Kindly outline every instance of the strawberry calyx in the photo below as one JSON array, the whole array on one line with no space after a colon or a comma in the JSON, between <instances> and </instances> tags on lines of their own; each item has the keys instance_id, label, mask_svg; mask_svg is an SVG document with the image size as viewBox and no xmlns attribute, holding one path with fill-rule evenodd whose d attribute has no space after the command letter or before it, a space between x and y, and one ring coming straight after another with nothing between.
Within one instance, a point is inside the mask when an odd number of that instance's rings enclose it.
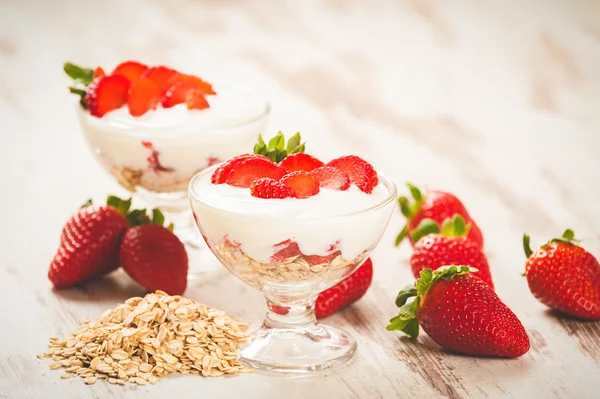
<instances>
[{"instance_id":1,"label":"strawberry calyx","mask_svg":"<svg viewBox=\"0 0 600 399\"><path fill-rule=\"evenodd\" d=\"M575 238L575 234L573 230L569 229L566 229L563 234L560 238L554 238L550 240L541 246L542 249L548 246L553 243L561 243L571 245L577 245L582 241ZM527 258L530 258L533 252L530 246L530 237L528 234L524 234L522 239L524 251Z\"/></svg>"},{"instance_id":2,"label":"strawberry calyx","mask_svg":"<svg viewBox=\"0 0 600 399\"><path fill-rule=\"evenodd\" d=\"M430 234L440 234L447 237L466 237L470 229L471 225L470 223L466 224L464 219L460 214L456 214L451 218L446 218L443 223L441 229L438 223L430 218L426 218L421 221L417 228L410 233L411 238L416 242L423 237Z\"/></svg>"},{"instance_id":3,"label":"strawberry calyx","mask_svg":"<svg viewBox=\"0 0 600 399\"><path fill-rule=\"evenodd\" d=\"M395 246L398 246L404 239L408 234L408 223L415 215L419 213L425 200L425 195L421 191L421 190L412 184L408 182L406 184L409 189L413 201L411 202L408 197L402 196L398 197L398 204L402 214L404 215L407 220L407 222L401 231L398 235L395 241Z\"/></svg>"},{"instance_id":4,"label":"strawberry calyx","mask_svg":"<svg viewBox=\"0 0 600 399\"><path fill-rule=\"evenodd\" d=\"M286 143L284 134L280 131L274 137L270 139L268 145L264 140L261 134L259 134L257 142L254 147L254 154L266 156L268 158L273 162L279 163L289 155L299 153L303 153L305 150L305 143L301 143L301 136L299 132L290 138Z\"/></svg>"},{"instance_id":5,"label":"strawberry calyx","mask_svg":"<svg viewBox=\"0 0 600 399\"><path fill-rule=\"evenodd\" d=\"M430 288L438 281L442 279L448 281L453 279L454 277L467 274L474 269L467 266L457 266L453 265L440 267L434 271L428 268L421 271L420 276L414 283L407 286L398 293L396 300L396 306L399 307L399 314L390 320L390 324L385 328L389 331L399 330L405 333L414 339L418 337L419 333L419 324L417 318L417 311L420 307ZM412 301L408 300L414 298Z\"/></svg>"},{"instance_id":6,"label":"strawberry calyx","mask_svg":"<svg viewBox=\"0 0 600 399\"><path fill-rule=\"evenodd\" d=\"M63 70L69 77L73 79L73 85L69 87L69 91L74 94L80 96L80 105L85 109L87 109L87 105L85 99L87 86L93 81L94 77L95 71L89 68L84 68L69 62L65 62L63 66Z\"/></svg>"},{"instance_id":7,"label":"strawberry calyx","mask_svg":"<svg viewBox=\"0 0 600 399\"><path fill-rule=\"evenodd\" d=\"M131 227L148 224L155 224L164 225L165 218L162 212L158 209L152 209L150 218L146 209L138 209L130 210L132 202L131 198L125 200L113 195L109 195L107 198L106 204L125 217ZM94 205L92 199L89 199L80 207L83 208ZM166 228L173 231L174 226L171 222Z\"/></svg>"}]
</instances>

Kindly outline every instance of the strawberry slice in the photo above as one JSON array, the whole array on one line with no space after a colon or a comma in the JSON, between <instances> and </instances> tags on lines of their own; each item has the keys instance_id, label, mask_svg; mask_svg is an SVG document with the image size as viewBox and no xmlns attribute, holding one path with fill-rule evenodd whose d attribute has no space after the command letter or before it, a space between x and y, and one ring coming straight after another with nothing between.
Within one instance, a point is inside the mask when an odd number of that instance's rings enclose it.
<instances>
[{"instance_id":1,"label":"strawberry slice","mask_svg":"<svg viewBox=\"0 0 600 399\"><path fill-rule=\"evenodd\" d=\"M127 102L130 114L133 116L140 116L144 114L148 111L156 108L160 101L161 92L159 86L154 81L147 79L141 79L131 84L129 91Z\"/></svg>"},{"instance_id":2,"label":"strawberry slice","mask_svg":"<svg viewBox=\"0 0 600 399\"><path fill-rule=\"evenodd\" d=\"M319 193L320 189L319 181L315 177L311 175L307 172L301 171L298 171L287 174L279 181L284 184L292 188L296 194L298 198L307 198L315 195Z\"/></svg>"},{"instance_id":3,"label":"strawberry slice","mask_svg":"<svg viewBox=\"0 0 600 399\"><path fill-rule=\"evenodd\" d=\"M348 189L351 183L349 177L344 172L339 169L328 166L323 166L308 172L313 176L319 181L321 188L325 188L333 190L343 191Z\"/></svg>"},{"instance_id":4,"label":"strawberry slice","mask_svg":"<svg viewBox=\"0 0 600 399\"><path fill-rule=\"evenodd\" d=\"M253 158L259 158L268 159L261 155L248 154L244 154L235 157L227 161L217 168L214 172L211 178L211 183L216 184L224 184L228 176L235 166L245 160Z\"/></svg>"},{"instance_id":5,"label":"strawberry slice","mask_svg":"<svg viewBox=\"0 0 600 399\"><path fill-rule=\"evenodd\" d=\"M178 83L183 82L188 82L193 87L201 91L206 95L214 95L216 94L212 87L212 85L195 76L191 75L183 74L177 74L172 77L167 83L167 85L172 86Z\"/></svg>"},{"instance_id":6,"label":"strawberry slice","mask_svg":"<svg viewBox=\"0 0 600 399\"><path fill-rule=\"evenodd\" d=\"M378 183L378 178L377 173L371 164L370 164L358 156L351 155L349 156L343 156L331 161L326 165L339 169L348 175L352 183L353 183L363 192L370 194Z\"/></svg>"},{"instance_id":7,"label":"strawberry slice","mask_svg":"<svg viewBox=\"0 0 600 399\"><path fill-rule=\"evenodd\" d=\"M156 67L151 67L144 71L140 78L145 79L149 79L155 82L159 86L161 90L161 94L163 94L170 88L171 84L167 83L175 76L180 74L176 70L162 66Z\"/></svg>"},{"instance_id":8,"label":"strawberry slice","mask_svg":"<svg viewBox=\"0 0 600 399\"><path fill-rule=\"evenodd\" d=\"M135 61L127 61L118 65L112 73L111 75L121 75L126 77L132 83L140 79L141 75L149 68L146 65Z\"/></svg>"},{"instance_id":9,"label":"strawberry slice","mask_svg":"<svg viewBox=\"0 0 600 399\"><path fill-rule=\"evenodd\" d=\"M276 263L286 261L287 259L301 255L301 252L297 243L292 241L289 239L281 243L274 245L274 247L277 251L271 257L271 262Z\"/></svg>"},{"instance_id":10,"label":"strawberry slice","mask_svg":"<svg viewBox=\"0 0 600 399\"><path fill-rule=\"evenodd\" d=\"M309 172L317 168L324 166L323 162L312 156L305 153L297 153L288 156L279 163L288 172L302 171Z\"/></svg>"},{"instance_id":11,"label":"strawberry slice","mask_svg":"<svg viewBox=\"0 0 600 399\"><path fill-rule=\"evenodd\" d=\"M201 110L202 109L209 108L209 104L204 93L201 91L196 89L188 91L186 98L186 104L188 109L197 109Z\"/></svg>"},{"instance_id":12,"label":"strawberry slice","mask_svg":"<svg viewBox=\"0 0 600 399\"><path fill-rule=\"evenodd\" d=\"M261 178L253 182L250 187L250 192L253 197L268 199L296 198L296 195L293 189L278 181L270 178Z\"/></svg>"},{"instance_id":13,"label":"strawberry slice","mask_svg":"<svg viewBox=\"0 0 600 399\"><path fill-rule=\"evenodd\" d=\"M95 79L99 77L107 75L105 73L105 72L102 67L96 67L94 70L93 75L93 79Z\"/></svg>"},{"instance_id":14,"label":"strawberry slice","mask_svg":"<svg viewBox=\"0 0 600 399\"><path fill-rule=\"evenodd\" d=\"M161 103L164 108L169 108L179 104L185 103L188 104L188 108L190 108L189 104L197 103L196 98L200 95L204 95L203 91L197 88L196 84L190 81L180 81L171 86L164 94L161 100ZM206 102L205 98L203 102ZM187 103L189 99L190 103Z\"/></svg>"},{"instance_id":15,"label":"strawberry slice","mask_svg":"<svg viewBox=\"0 0 600 399\"><path fill-rule=\"evenodd\" d=\"M334 260L334 259L342 253L339 250L337 251L325 256L315 255L306 255L305 254L304 259L308 264L312 266L324 264L328 264Z\"/></svg>"},{"instance_id":16,"label":"strawberry slice","mask_svg":"<svg viewBox=\"0 0 600 399\"><path fill-rule=\"evenodd\" d=\"M226 183L237 187L248 188L256 180L263 178L270 178L279 181L285 174L285 170L278 165L270 161L270 160L259 157L255 157L244 160L236 165L229 174L226 179Z\"/></svg>"},{"instance_id":17,"label":"strawberry slice","mask_svg":"<svg viewBox=\"0 0 600 399\"><path fill-rule=\"evenodd\" d=\"M85 101L92 116L101 117L108 112L121 107L127 102L127 96L130 83L128 79L121 75L113 75L109 76L102 76L96 79L88 86L85 97Z\"/></svg>"}]
</instances>

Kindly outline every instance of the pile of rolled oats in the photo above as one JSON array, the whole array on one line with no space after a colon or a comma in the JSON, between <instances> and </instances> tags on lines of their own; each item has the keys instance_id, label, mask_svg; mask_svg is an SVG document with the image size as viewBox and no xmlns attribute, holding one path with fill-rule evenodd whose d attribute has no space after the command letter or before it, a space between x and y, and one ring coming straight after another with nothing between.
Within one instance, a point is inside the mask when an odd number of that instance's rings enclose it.
<instances>
[{"instance_id":1,"label":"pile of rolled oats","mask_svg":"<svg viewBox=\"0 0 600 399\"><path fill-rule=\"evenodd\" d=\"M86 384L93 384L98 379L104 379L113 384L134 383L140 385L153 384L170 372L179 372L183 374L200 374L206 377L252 371L239 363L240 355L239 345L248 342L247 324L240 323L218 310L212 309L205 305L179 296L169 296L160 290L143 298L135 297L105 312L96 322L86 320L64 340L52 336L46 352L37 357L53 359L50 369L65 368L65 373L60 377L66 379L74 375L83 378Z\"/></svg>"}]
</instances>

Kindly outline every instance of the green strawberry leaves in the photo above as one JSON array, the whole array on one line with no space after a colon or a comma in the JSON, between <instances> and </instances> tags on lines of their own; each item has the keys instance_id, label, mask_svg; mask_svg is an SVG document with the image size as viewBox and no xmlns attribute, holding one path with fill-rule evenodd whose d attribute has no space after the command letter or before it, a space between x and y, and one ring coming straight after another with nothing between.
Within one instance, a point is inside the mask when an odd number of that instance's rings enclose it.
<instances>
[{"instance_id":1,"label":"green strawberry leaves","mask_svg":"<svg viewBox=\"0 0 600 399\"><path fill-rule=\"evenodd\" d=\"M553 243L560 243L572 245L578 245L582 241L575 238L575 232L571 229L566 229L563 234L561 238L554 238L550 240L541 246L541 248L545 248L547 246ZM533 252L530 245L530 236L524 233L522 241L525 254L527 258L530 258Z\"/></svg>"},{"instance_id":2,"label":"green strawberry leaves","mask_svg":"<svg viewBox=\"0 0 600 399\"><path fill-rule=\"evenodd\" d=\"M417 228L410 233L411 238L416 242L423 237L430 234L440 234L447 237L465 237L469 232L471 225L470 223L466 224L464 219L460 214L456 214L451 218L446 218L440 230L440 228L438 223L431 219L427 218L422 220Z\"/></svg>"},{"instance_id":3,"label":"green strawberry leaves","mask_svg":"<svg viewBox=\"0 0 600 399\"><path fill-rule=\"evenodd\" d=\"M93 77L94 71L88 68L84 68L69 62L66 62L63 66L63 70L69 77L73 79L73 86L69 86L69 91L74 94L78 95L80 98L80 105L85 109L87 109L87 105L85 99L87 86L93 81Z\"/></svg>"},{"instance_id":4,"label":"green strawberry leaves","mask_svg":"<svg viewBox=\"0 0 600 399\"><path fill-rule=\"evenodd\" d=\"M275 163L279 163L289 155L306 151L305 150L305 143L301 143L301 138L300 133L297 133L289 139L286 146L284 133L278 132L279 133L270 139L268 145L267 145L262 136L259 134L257 142L254 147L254 154L265 156Z\"/></svg>"},{"instance_id":5,"label":"green strawberry leaves","mask_svg":"<svg viewBox=\"0 0 600 399\"><path fill-rule=\"evenodd\" d=\"M441 279L449 281L457 276L469 273L472 270L466 266L453 266L440 267L434 271L430 269L425 269L420 272L420 278L410 285L401 290L396 299L396 304L399 308L398 315L391 319L389 325L385 328L389 331L393 331L397 330L402 331L414 339L418 337L419 333L419 326L417 318L417 311L432 286Z\"/></svg>"},{"instance_id":6,"label":"green strawberry leaves","mask_svg":"<svg viewBox=\"0 0 600 399\"><path fill-rule=\"evenodd\" d=\"M407 222L417 214L421 209L425 198L421 191L417 187L410 183L406 183L407 186L411 194L413 202L411 202L408 198L404 196L400 196L398 199L398 204L402 214L404 215L407 220ZM408 233L408 224L406 224L402 230L396 238L395 242L395 246L399 246L399 245L404 239Z\"/></svg>"},{"instance_id":7,"label":"green strawberry leaves","mask_svg":"<svg viewBox=\"0 0 600 399\"><path fill-rule=\"evenodd\" d=\"M152 209L151 214L151 218L148 214L147 209L138 209L130 210L132 204L132 200L131 198L124 200L116 196L111 195L107 197L106 205L110 206L126 218L131 227L149 224L153 224L164 225L165 221L165 215L158 209ZM92 199L88 199L81 207L82 208L93 205ZM173 232L174 227L173 223L171 223L165 227Z\"/></svg>"}]
</instances>

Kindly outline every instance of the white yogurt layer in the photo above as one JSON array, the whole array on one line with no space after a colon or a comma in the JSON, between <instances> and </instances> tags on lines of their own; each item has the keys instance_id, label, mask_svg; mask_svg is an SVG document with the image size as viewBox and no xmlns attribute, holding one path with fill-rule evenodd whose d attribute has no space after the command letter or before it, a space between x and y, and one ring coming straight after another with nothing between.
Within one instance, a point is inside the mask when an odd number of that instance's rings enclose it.
<instances>
[{"instance_id":1,"label":"white yogurt layer","mask_svg":"<svg viewBox=\"0 0 600 399\"><path fill-rule=\"evenodd\" d=\"M304 199L264 199L252 197L249 189L235 187L225 184L215 185L210 182L212 168L191 181L190 191L197 200L192 200L192 206L203 234L213 244L219 244L226 235L229 240L239 242L243 251L249 256L258 261L267 262L274 253L274 246L286 240L296 241L301 251L306 255L327 255L331 245L336 244L344 259L351 260L371 249L377 244L387 225L395 202L391 199L385 206L377 207L390 198L390 186L386 185L382 178L371 194L366 194L353 185L349 190L341 191L323 189L315 196Z\"/></svg>"},{"instance_id":2,"label":"white yogurt layer","mask_svg":"<svg viewBox=\"0 0 600 399\"><path fill-rule=\"evenodd\" d=\"M197 172L213 164L243 153L251 152L259 133L264 133L269 110L265 100L250 90L233 86L215 86L216 95L206 96L212 107L201 110L188 110L184 104L166 109L161 108L147 113L140 117L132 117L125 106L108 113L101 118L94 117L78 106L78 114L82 130L94 152L100 159L103 165L124 168L142 173L148 171L148 158L153 150L157 151L161 165L170 171L157 173L150 171L140 184L143 187L147 177L151 177L152 184L144 188L154 191L163 191L160 186L168 187L173 180L184 181L188 180ZM142 143L142 141L151 142L152 149Z\"/></svg>"}]
</instances>

